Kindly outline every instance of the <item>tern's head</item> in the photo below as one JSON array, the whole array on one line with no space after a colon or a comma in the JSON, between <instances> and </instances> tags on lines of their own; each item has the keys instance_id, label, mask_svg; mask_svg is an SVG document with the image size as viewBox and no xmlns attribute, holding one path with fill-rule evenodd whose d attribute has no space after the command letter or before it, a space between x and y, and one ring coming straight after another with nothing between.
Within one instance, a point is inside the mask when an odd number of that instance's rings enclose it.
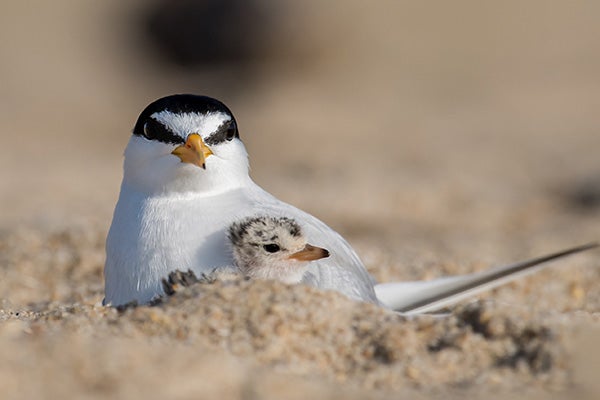
<instances>
[{"instance_id":1,"label":"tern's head","mask_svg":"<svg viewBox=\"0 0 600 400\"><path fill-rule=\"evenodd\" d=\"M148 105L140 115L135 125L132 136L125 152L124 182L139 191L147 193L159 193L172 191L187 192L217 191L237 186L248 180L248 163L246 149L240 140L237 124L231 111L222 103L210 97L182 94L161 98Z\"/></svg>"},{"instance_id":2,"label":"tern's head","mask_svg":"<svg viewBox=\"0 0 600 400\"><path fill-rule=\"evenodd\" d=\"M233 253L236 265L244 275L254 278L279 280L288 283L297 283L301 281L310 261L321 259L329 256L329 252L325 249L313 246L307 243L299 225L293 219L282 217L261 216L249 218L233 223L229 230L229 236L233 249Z\"/></svg>"}]
</instances>

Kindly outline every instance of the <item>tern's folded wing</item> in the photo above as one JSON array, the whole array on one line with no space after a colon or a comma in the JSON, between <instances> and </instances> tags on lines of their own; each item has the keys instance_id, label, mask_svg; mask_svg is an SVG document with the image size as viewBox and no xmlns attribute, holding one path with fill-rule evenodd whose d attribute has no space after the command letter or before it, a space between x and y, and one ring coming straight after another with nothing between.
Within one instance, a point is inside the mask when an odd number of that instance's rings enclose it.
<instances>
[{"instance_id":1,"label":"tern's folded wing","mask_svg":"<svg viewBox=\"0 0 600 400\"><path fill-rule=\"evenodd\" d=\"M436 311L479 293L499 286L539 270L547 266L549 262L557 259L593 248L598 247L599 243L591 243L533 259L495 268L489 270L476 273L451 277L446 277L428 281L382 283L375 286L375 291L380 302L394 310L409 314L416 314Z\"/></svg>"}]
</instances>

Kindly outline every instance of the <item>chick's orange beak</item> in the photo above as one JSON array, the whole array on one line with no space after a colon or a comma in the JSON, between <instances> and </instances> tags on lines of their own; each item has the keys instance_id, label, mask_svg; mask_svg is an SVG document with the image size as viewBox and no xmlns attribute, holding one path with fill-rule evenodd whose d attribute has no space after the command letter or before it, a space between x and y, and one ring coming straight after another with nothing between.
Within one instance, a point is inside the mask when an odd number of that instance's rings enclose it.
<instances>
[{"instance_id":1,"label":"chick's orange beak","mask_svg":"<svg viewBox=\"0 0 600 400\"><path fill-rule=\"evenodd\" d=\"M187 136L186 143L175 148L171 154L175 155L180 158L181 162L195 165L204 169L206 169L205 161L208 156L213 154L209 147L204 143L201 136L195 132Z\"/></svg>"},{"instance_id":2,"label":"chick's orange beak","mask_svg":"<svg viewBox=\"0 0 600 400\"><path fill-rule=\"evenodd\" d=\"M320 259L325 258L329 256L329 251L323 248L318 247L307 244L303 249L297 252L290 255L289 258L290 259L301 261L311 261Z\"/></svg>"}]
</instances>

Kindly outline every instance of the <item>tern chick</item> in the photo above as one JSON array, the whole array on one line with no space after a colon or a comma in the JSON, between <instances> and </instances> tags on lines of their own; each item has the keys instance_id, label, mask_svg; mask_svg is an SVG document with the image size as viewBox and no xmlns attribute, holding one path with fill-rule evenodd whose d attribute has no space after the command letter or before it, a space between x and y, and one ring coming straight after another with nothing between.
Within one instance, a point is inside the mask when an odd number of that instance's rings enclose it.
<instances>
[{"instance_id":1,"label":"tern chick","mask_svg":"<svg viewBox=\"0 0 600 400\"><path fill-rule=\"evenodd\" d=\"M299 225L295 220L285 217L259 216L247 218L232 224L229 229L228 236L231 242L235 264L241 274L251 278L280 280L285 283L300 283L308 269L310 261L321 259L329 256L329 250L308 244Z\"/></svg>"}]
</instances>

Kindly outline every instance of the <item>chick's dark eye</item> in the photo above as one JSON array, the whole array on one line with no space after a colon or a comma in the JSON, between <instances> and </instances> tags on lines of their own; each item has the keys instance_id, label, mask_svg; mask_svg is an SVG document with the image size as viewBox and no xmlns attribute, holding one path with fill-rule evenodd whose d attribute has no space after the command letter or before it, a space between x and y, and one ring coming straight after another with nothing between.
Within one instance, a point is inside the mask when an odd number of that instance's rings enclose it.
<instances>
[{"instance_id":1,"label":"chick's dark eye","mask_svg":"<svg viewBox=\"0 0 600 400\"><path fill-rule=\"evenodd\" d=\"M232 139L238 135L237 132L237 127L235 123L236 122L232 122L227 129L226 134L226 140L231 141Z\"/></svg>"},{"instance_id":2,"label":"chick's dark eye","mask_svg":"<svg viewBox=\"0 0 600 400\"><path fill-rule=\"evenodd\" d=\"M263 246L264 250L270 253L275 253L279 251L280 251L280 249L279 245L275 244L267 244Z\"/></svg>"}]
</instances>

